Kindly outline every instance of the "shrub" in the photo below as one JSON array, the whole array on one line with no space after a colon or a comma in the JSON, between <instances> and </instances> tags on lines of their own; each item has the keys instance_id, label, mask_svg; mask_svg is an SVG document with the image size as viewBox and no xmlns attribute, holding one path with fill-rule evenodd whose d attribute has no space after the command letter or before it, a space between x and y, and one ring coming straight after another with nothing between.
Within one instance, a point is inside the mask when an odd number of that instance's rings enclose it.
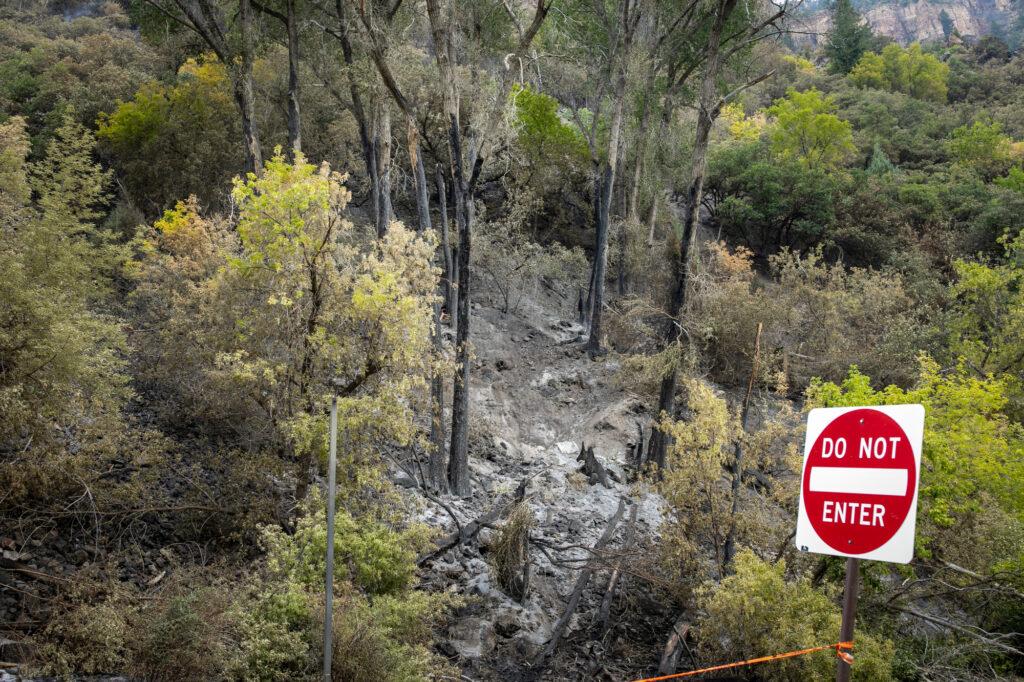
<instances>
[{"instance_id":1,"label":"shrub","mask_svg":"<svg viewBox=\"0 0 1024 682\"><path fill-rule=\"evenodd\" d=\"M418 524L397 530L371 517L355 518L343 508L335 513L335 573L339 580L348 580L372 595L402 592L410 586L415 575L415 560L419 552L428 546L429 534L425 526ZM306 513L298 520L294 533L288 534L278 526L264 528L263 544L268 554L268 568L271 574L296 583L306 589L320 589L325 574L327 537L325 503L315 490L305 504Z\"/></svg>"},{"instance_id":2,"label":"shrub","mask_svg":"<svg viewBox=\"0 0 1024 682\"><path fill-rule=\"evenodd\" d=\"M332 679L354 682L416 682L454 673L446 661L430 650L431 632L455 602L451 595L433 596L422 592L412 591L400 596L384 596L369 600L355 593L341 594L335 605L332 656Z\"/></svg>"},{"instance_id":3,"label":"shrub","mask_svg":"<svg viewBox=\"0 0 1024 682\"><path fill-rule=\"evenodd\" d=\"M697 593L701 614L698 624L701 654L708 663L739 660L836 642L840 627L840 612L832 596L815 589L806 578L789 583L784 579L785 567L783 561L772 565L759 559L749 550L736 555L736 572L718 584L708 583ZM756 669L760 680L796 680L827 679L835 674L835 652L822 652L763 664ZM855 675L858 680L892 680L893 642L857 630L854 637Z\"/></svg>"},{"instance_id":4,"label":"shrub","mask_svg":"<svg viewBox=\"0 0 1024 682\"><path fill-rule=\"evenodd\" d=\"M316 640L314 628L316 621L309 595L296 584L288 582L274 583L267 582L261 585L256 594L237 605L240 637L238 653L232 663L232 676L239 679L273 682L282 682L306 676L316 667L312 658L313 644Z\"/></svg>"},{"instance_id":5,"label":"shrub","mask_svg":"<svg viewBox=\"0 0 1024 682\"><path fill-rule=\"evenodd\" d=\"M112 674L124 671L131 657L128 649L135 609L124 592L115 591L98 595L96 582L78 579L70 591L61 596L45 629L33 638L36 648L33 662L29 666L31 671L68 677L72 674Z\"/></svg>"},{"instance_id":6,"label":"shrub","mask_svg":"<svg viewBox=\"0 0 1024 682\"><path fill-rule=\"evenodd\" d=\"M681 586L691 586L709 573L720 576L726 574L729 548L740 547L762 548L778 546L784 539L784 530L776 521L776 504L794 498L792 436L795 424L792 410L784 402L775 415L762 417L758 429L743 430L738 410L731 409L725 400L707 382L689 379L685 384L688 415L685 420L664 419L658 427L672 437L667 466L659 487L668 507L667 522L662 532L662 559L669 572L675 574ZM771 492L760 495L748 495L744 486L737 485L732 471L738 453L742 454L744 470L776 473ZM706 549L711 549L713 562L706 562Z\"/></svg>"},{"instance_id":7,"label":"shrub","mask_svg":"<svg viewBox=\"0 0 1024 682\"><path fill-rule=\"evenodd\" d=\"M895 273L827 264L817 250L802 256L785 250L771 259L772 280L765 282L754 276L749 253L740 250L730 253L721 245L710 247L699 278L694 281L693 305L685 322L693 339L699 340L715 377L734 385L745 382L749 376L757 323L763 323L761 370L758 380L772 386L801 390L816 376L842 378L850 364L870 365L873 372L905 385L913 380L914 355L928 342L927 310L905 291L902 277Z\"/></svg>"},{"instance_id":8,"label":"shrub","mask_svg":"<svg viewBox=\"0 0 1024 682\"><path fill-rule=\"evenodd\" d=\"M516 312L525 296L536 293L543 282L561 281L572 294L567 300L574 305L576 288L585 285L586 259L581 249L565 247L558 243L542 245L527 235L526 224L541 204L525 191L510 198L510 209L501 217L481 223L473 245L473 272L482 275L486 287L499 298L503 313Z\"/></svg>"},{"instance_id":9,"label":"shrub","mask_svg":"<svg viewBox=\"0 0 1024 682\"><path fill-rule=\"evenodd\" d=\"M227 672L231 650L230 635L233 624L229 610L230 598L225 586L188 587L186 581L180 579L179 583L173 586L168 595L142 608L129 639L132 656L131 670L134 674L150 682L172 681L191 678L222 679Z\"/></svg>"}]
</instances>

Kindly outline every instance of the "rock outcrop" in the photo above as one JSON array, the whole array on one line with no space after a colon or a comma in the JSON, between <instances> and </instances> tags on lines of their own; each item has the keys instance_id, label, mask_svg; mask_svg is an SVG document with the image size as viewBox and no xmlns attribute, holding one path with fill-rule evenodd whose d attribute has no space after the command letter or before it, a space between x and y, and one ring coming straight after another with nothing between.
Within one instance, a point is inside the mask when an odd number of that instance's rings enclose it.
<instances>
[{"instance_id":1,"label":"rock outcrop","mask_svg":"<svg viewBox=\"0 0 1024 682\"><path fill-rule=\"evenodd\" d=\"M915 42L925 42L946 39L942 17L944 11L958 34L966 39L978 38L998 32L1000 27L1006 28L1017 20L1017 11L1012 0L946 0L939 2L932 0L919 0L912 2L897 0L893 2L884 2L860 10L866 21L876 34L889 37L903 45ZM831 27L831 17L829 11L822 6L799 20L800 31L805 31L805 35L797 35L797 41L817 45L824 42Z\"/></svg>"}]
</instances>

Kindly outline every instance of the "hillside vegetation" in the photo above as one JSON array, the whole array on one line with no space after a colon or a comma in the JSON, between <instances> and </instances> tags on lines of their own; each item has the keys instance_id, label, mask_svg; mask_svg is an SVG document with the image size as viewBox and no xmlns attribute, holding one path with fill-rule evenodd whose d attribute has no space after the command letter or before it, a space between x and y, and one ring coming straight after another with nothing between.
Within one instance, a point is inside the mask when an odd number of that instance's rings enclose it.
<instances>
[{"instance_id":1,"label":"hillside vegetation","mask_svg":"<svg viewBox=\"0 0 1024 682\"><path fill-rule=\"evenodd\" d=\"M729 0L16 0L0 6L0 679L322 680L324 623L333 623L333 681L634 679L838 642L844 561L794 547L805 412L815 407L922 403L926 415L914 561L907 565L862 561L853 680L1013 680L1024 676L1024 58L995 34L899 44L873 32L848 0L830 6L830 31L815 47L796 39L797 5ZM835 674L834 650L738 670L743 679L822 680ZM325 609L329 411L335 400L339 427L332 611Z\"/></svg>"}]
</instances>

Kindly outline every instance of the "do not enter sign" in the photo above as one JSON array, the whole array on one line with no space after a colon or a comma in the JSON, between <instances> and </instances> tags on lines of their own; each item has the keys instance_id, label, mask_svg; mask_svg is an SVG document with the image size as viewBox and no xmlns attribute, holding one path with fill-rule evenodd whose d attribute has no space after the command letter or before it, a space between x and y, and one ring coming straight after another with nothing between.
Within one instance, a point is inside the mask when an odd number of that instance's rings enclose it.
<instances>
[{"instance_id":1,"label":"do not enter sign","mask_svg":"<svg viewBox=\"0 0 1024 682\"><path fill-rule=\"evenodd\" d=\"M925 409L920 405L814 409L809 413L795 545L803 551L908 564L912 557Z\"/></svg>"}]
</instances>

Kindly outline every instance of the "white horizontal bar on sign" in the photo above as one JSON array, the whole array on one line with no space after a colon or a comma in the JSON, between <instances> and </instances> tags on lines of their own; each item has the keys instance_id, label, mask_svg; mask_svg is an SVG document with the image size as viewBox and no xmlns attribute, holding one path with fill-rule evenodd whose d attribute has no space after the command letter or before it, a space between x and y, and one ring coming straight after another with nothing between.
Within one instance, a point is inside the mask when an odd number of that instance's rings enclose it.
<instances>
[{"instance_id":1,"label":"white horizontal bar on sign","mask_svg":"<svg viewBox=\"0 0 1024 682\"><path fill-rule=\"evenodd\" d=\"M816 492L885 495L905 495L907 491L908 477L906 469L884 468L823 467L811 467L809 486L810 490Z\"/></svg>"}]
</instances>

